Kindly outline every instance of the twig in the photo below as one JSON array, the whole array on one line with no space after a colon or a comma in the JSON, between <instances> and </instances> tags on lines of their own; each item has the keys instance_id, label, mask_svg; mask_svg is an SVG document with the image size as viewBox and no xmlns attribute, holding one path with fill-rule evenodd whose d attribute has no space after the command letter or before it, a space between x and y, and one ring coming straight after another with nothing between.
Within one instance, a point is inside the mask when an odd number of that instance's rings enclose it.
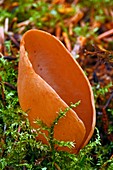
<instances>
[{"instance_id":1,"label":"twig","mask_svg":"<svg viewBox=\"0 0 113 170\"><path fill-rule=\"evenodd\" d=\"M26 26L30 24L30 20L26 20L26 21L21 22L17 24L17 27L21 27Z\"/></svg>"},{"instance_id":2,"label":"twig","mask_svg":"<svg viewBox=\"0 0 113 170\"><path fill-rule=\"evenodd\" d=\"M109 37L103 38L103 42L104 41L108 43L113 41L113 36Z\"/></svg>"},{"instance_id":3,"label":"twig","mask_svg":"<svg viewBox=\"0 0 113 170\"><path fill-rule=\"evenodd\" d=\"M1 25L0 28L0 52L4 51L3 50L3 44L5 40L3 39L5 39L4 36L4 29Z\"/></svg>"},{"instance_id":4,"label":"twig","mask_svg":"<svg viewBox=\"0 0 113 170\"><path fill-rule=\"evenodd\" d=\"M65 20L65 22L67 25L71 25L69 24L72 23L74 24L74 26L83 18L84 14L80 9L74 16L69 19Z\"/></svg>"},{"instance_id":5,"label":"twig","mask_svg":"<svg viewBox=\"0 0 113 170\"><path fill-rule=\"evenodd\" d=\"M16 90L16 87L13 85L7 82L4 82L4 86L5 85L13 89L14 90Z\"/></svg>"},{"instance_id":6,"label":"twig","mask_svg":"<svg viewBox=\"0 0 113 170\"><path fill-rule=\"evenodd\" d=\"M71 45L71 43L66 32L62 32L64 33L62 34L64 39L64 41L68 50L71 51L72 50Z\"/></svg>"},{"instance_id":7,"label":"twig","mask_svg":"<svg viewBox=\"0 0 113 170\"><path fill-rule=\"evenodd\" d=\"M61 168L57 165L59 164L55 163L54 164L57 170L61 170Z\"/></svg>"},{"instance_id":8,"label":"twig","mask_svg":"<svg viewBox=\"0 0 113 170\"><path fill-rule=\"evenodd\" d=\"M4 32L7 33L8 32L9 22L9 18L6 18L5 21L4 28Z\"/></svg>"},{"instance_id":9,"label":"twig","mask_svg":"<svg viewBox=\"0 0 113 170\"><path fill-rule=\"evenodd\" d=\"M111 94L104 107L104 109L106 109L111 101L113 97L113 91Z\"/></svg>"},{"instance_id":10,"label":"twig","mask_svg":"<svg viewBox=\"0 0 113 170\"><path fill-rule=\"evenodd\" d=\"M8 35L11 40L16 46L19 50L19 48L20 46L16 39L12 36L10 35Z\"/></svg>"},{"instance_id":11,"label":"twig","mask_svg":"<svg viewBox=\"0 0 113 170\"><path fill-rule=\"evenodd\" d=\"M97 37L99 41L100 40L104 38L113 34L113 29L109 30L101 34Z\"/></svg>"},{"instance_id":12,"label":"twig","mask_svg":"<svg viewBox=\"0 0 113 170\"><path fill-rule=\"evenodd\" d=\"M56 27L55 34L58 39L60 39L61 32L61 28L58 24Z\"/></svg>"},{"instance_id":13,"label":"twig","mask_svg":"<svg viewBox=\"0 0 113 170\"><path fill-rule=\"evenodd\" d=\"M11 61L12 60L16 60L17 58L16 57L14 58L10 56L4 56L0 51L0 56L3 58Z\"/></svg>"},{"instance_id":14,"label":"twig","mask_svg":"<svg viewBox=\"0 0 113 170\"><path fill-rule=\"evenodd\" d=\"M4 108L6 106L5 95L4 87L3 86L2 82L0 82L1 89L1 93L3 102Z\"/></svg>"},{"instance_id":15,"label":"twig","mask_svg":"<svg viewBox=\"0 0 113 170\"><path fill-rule=\"evenodd\" d=\"M0 27L0 43L3 44L4 42L4 29L1 25Z\"/></svg>"},{"instance_id":16,"label":"twig","mask_svg":"<svg viewBox=\"0 0 113 170\"><path fill-rule=\"evenodd\" d=\"M72 36L73 34L73 25L74 24L70 23L69 28L69 35Z\"/></svg>"},{"instance_id":17,"label":"twig","mask_svg":"<svg viewBox=\"0 0 113 170\"><path fill-rule=\"evenodd\" d=\"M3 56L3 58L9 60L10 61L18 59L16 57L14 58L10 56Z\"/></svg>"},{"instance_id":18,"label":"twig","mask_svg":"<svg viewBox=\"0 0 113 170\"><path fill-rule=\"evenodd\" d=\"M108 127L109 121L108 123L108 118L105 108L102 108L102 114L103 112L102 119L104 131L107 135L108 133Z\"/></svg>"},{"instance_id":19,"label":"twig","mask_svg":"<svg viewBox=\"0 0 113 170\"><path fill-rule=\"evenodd\" d=\"M4 57L4 56L0 51L0 55L3 59Z\"/></svg>"}]
</instances>

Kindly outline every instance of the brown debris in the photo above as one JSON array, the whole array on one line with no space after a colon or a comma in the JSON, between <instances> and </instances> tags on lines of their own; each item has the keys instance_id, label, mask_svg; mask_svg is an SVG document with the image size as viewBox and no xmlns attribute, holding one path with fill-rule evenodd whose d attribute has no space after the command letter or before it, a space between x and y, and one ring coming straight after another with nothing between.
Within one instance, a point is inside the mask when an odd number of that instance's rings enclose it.
<instances>
[{"instance_id":1,"label":"brown debris","mask_svg":"<svg viewBox=\"0 0 113 170\"><path fill-rule=\"evenodd\" d=\"M9 28L9 18L6 18L5 21L4 28L4 32L7 33Z\"/></svg>"},{"instance_id":2,"label":"brown debris","mask_svg":"<svg viewBox=\"0 0 113 170\"><path fill-rule=\"evenodd\" d=\"M71 51L72 50L71 45L71 43L68 36L66 32L64 32L62 33L64 40L65 44L68 50Z\"/></svg>"},{"instance_id":3,"label":"brown debris","mask_svg":"<svg viewBox=\"0 0 113 170\"><path fill-rule=\"evenodd\" d=\"M0 28L0 51L2 54L3 50L4 47L3 47L5 39L4 34L4 29L1 25Z\"/></svg>"},{"instance_id":4,"label":"brown debris","mask_svg":"<svg viewBox=\"0 0 113 170\"><path fill-rule=\"evenodd\" d=\"M55 34L58 39L60 39L61 35L61 29L60 25L57 25L56 27Z\"/></svg>"},{"instance_id":5,"label":"brown debris","mask_svg":"<svg viewBox=\"0 0 113 170\"><path fill-rule=\"evenodd\" d=\"M98 36L98 40L100 40L104 38L113 34L113 29L112 29L110 30L109 30L103 33Z\"/></svg>"},{"instance_id":6,"label":"brown debris","mask_svg":"<svg viewBox=\"0 0 113 170\"><path fill-rule=\"evenodd\" d=\"M69 19L66 19L65 21L66 25L70 25L72 22L74 25L74 26L83 18L84 14L80 9L76 14Z\"/></svg>"},{"instance_id":7,"label":"brown debris","mask_svg":"<svg viewBox=\"0 0 113 170\"><path fill-rule=\"evenodd\" d=\"M0 86L1 90L2 100L4 107L6 106L5 94L3 84L1 81L2 79L0 76Z\"/></svg>"}]
</instances>

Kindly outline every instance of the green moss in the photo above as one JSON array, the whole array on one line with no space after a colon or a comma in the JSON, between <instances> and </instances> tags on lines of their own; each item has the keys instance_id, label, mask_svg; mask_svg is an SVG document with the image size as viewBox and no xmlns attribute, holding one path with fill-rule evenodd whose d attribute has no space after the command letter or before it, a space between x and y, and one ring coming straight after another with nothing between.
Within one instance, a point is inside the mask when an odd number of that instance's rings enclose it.
<instances>
[{"instance_id":1,"label":"green moss","mask_svg":"<svg viewBox=\"0 0 113 170\"><path fill-rule=\"evenodd\" d=\"M9 169L17 170L28 169L36 170L39 169L53 169L55 170L60 169L65 170L82 169L84 170L88 168L94 170L92 169L97 169L103 165L107 160L107 164L110 170L112 166L112 160L109 160L109 156L106 156L109 148L109 153L112 149L112 144L105 147L101 146L99 132L96 130L92 139L88 145L83 149L82 149L78 155L71 154L63 151L58 151L53 147L56 143L60 146L64 146L73 147L73 142L56 141L53 137L55 124L67 113L69 109L78 106L79 102L75 104L71 104L70 107L63 111L61 110L58 115L58 116L54 121L50 128L46 126L43 122L37 120L36 123L40 124L40 128L35 131L30 127L29 121L26 114L21 110L18 102L17 91L10 86L5 86L5 81L16 86L17 71L15 71L15 65L17 66L18 62L16 61L10 62L2 58L1 57L0 62L1 70L0 75L2 79L0 86L0 92L1 96L0 105L0 169L4 170ZM40 141L36 141L35 139L38 133L41 133L40 129L46 129L49 133L49 137L46 137L49 142L49 145L45 145ZM93 156L96 155L96 159L95 156Z\"/></svg>"}]
</instances>

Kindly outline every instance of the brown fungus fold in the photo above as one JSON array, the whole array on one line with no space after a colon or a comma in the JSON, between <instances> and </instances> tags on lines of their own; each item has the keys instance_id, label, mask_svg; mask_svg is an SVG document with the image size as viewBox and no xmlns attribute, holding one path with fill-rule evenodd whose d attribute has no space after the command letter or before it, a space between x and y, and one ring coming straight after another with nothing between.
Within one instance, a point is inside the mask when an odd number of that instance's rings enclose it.
<instances>
[{"instance_id":1,"label":"brown fungus fold","mask_svg":"<svg viewBox=\"0 0 113 170\"><path fill-rule=\"evenodd\" d=\"M72 141L75 143L75 147L71 149L64 147L58 147L58 149L68 151L73 153L77 153L80 149L87 144L90 139L92 135L94 130L96 117L95 114L94 102L93 93L89 82L83 71L79 65L64 46L58 39L46 32L39 30L32 29L26 32L23 36L21 41L20 50L19 72L18 75L18 91L19 101L22 109L25 111L29 110L28 117L32 126L37 129L37 126L34 122L34 120L39 119L41 120L49 126L51 125L54 120L58 115L57 113L61 109L63 110L69 106L71 102L74 103L81 101L80 105L72 109L67 112L66 116L60 119L54 130L54 137L58 140L68 141ZM46 139L40 135L36 138L44 143L47 143ZM46 135L48 133L45 131Z\"/></svg>"}]
</instances>

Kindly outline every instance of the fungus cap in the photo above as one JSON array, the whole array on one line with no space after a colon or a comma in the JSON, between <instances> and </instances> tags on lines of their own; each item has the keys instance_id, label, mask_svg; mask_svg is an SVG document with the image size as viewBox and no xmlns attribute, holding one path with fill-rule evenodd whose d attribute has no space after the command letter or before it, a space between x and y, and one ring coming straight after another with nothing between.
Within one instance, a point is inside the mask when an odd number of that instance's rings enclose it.
<instances>
[{"instance_id":1,"label":"fungus cap","mask_svg":"<svg viewBox=\"0 0 113 170\"><path fill-rule=\"evenodd\" d=\"M72 141L75 143L75 147L71 149L64 147L58 147L58 149L65 150L73 153L77 153L80 149L87 144L91 137L93 133L95 125L95 113L93 93L89 82L83 71L77 62L73 58L64 46L58 39L46 32L39 30L32 29L28 31L23 35L20 46L20 59L19 63L18 84L18 91L19 101L22 109L25 111L29 110L28 117L32 126L37 129L36 123L35 125L33 120L40 119L49 126L51 125L54 120L58 115L57 112L61 109L63 110L69 106L71 102L74 103L81 101L80 105L73 109L69 110L65 117L60 119L54 130L54 137L58 140L68 141ZM40 135L37 138L45 143L47 143L46 139Z\"/></svg>"}]
</instances>

